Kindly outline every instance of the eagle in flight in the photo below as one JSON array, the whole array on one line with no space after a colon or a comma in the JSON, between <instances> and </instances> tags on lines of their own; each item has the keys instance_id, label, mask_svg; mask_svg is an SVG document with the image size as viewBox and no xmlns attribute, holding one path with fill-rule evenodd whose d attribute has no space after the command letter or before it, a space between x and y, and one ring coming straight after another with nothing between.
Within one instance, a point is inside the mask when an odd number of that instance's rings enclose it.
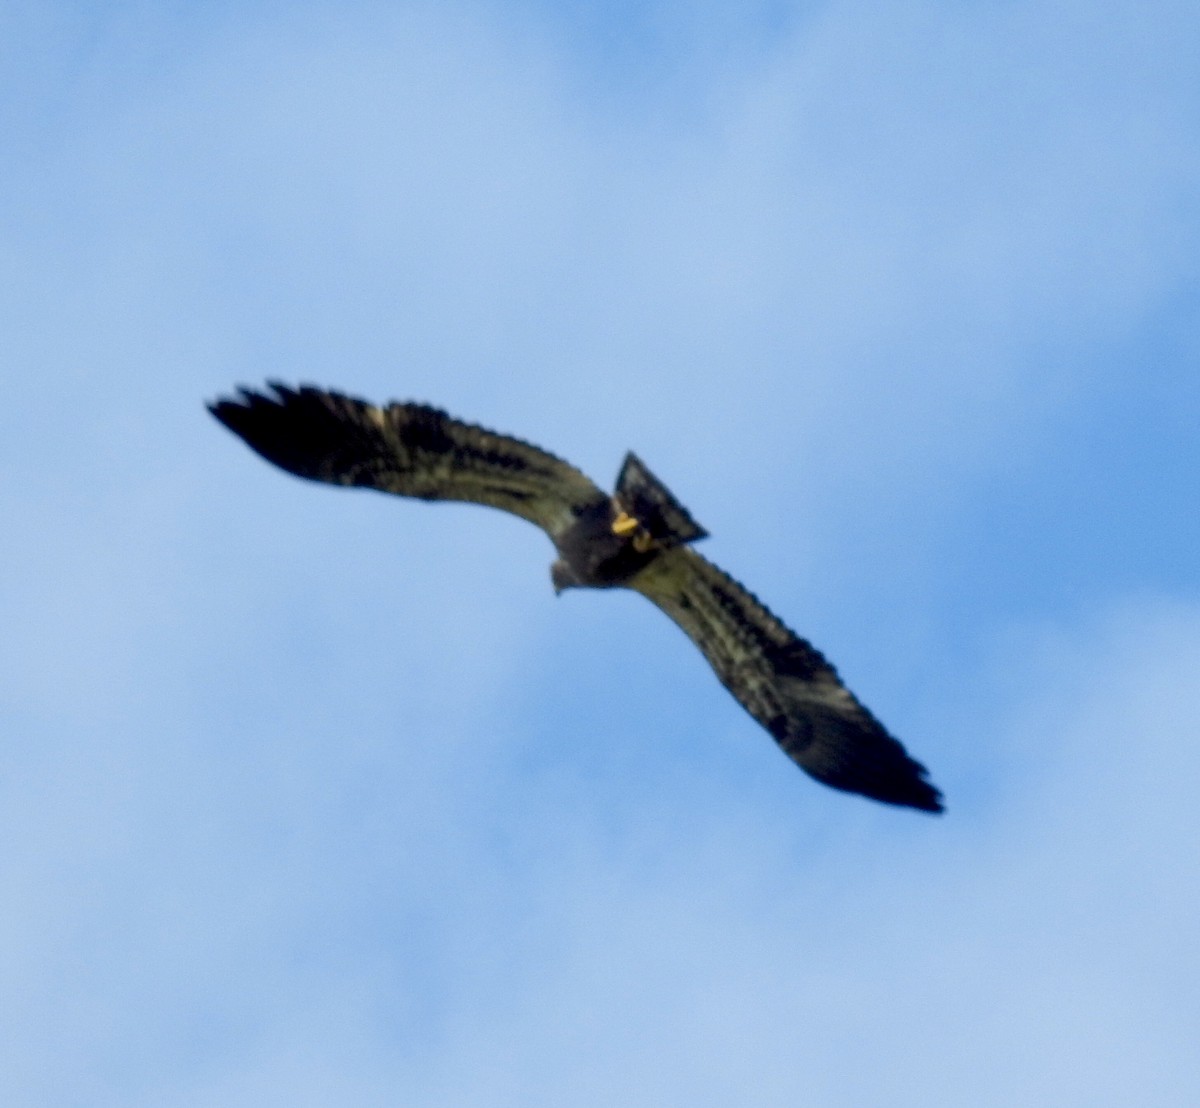
<instances>
[{"instance_id":1,"label":"eagle in flight","mask_svg":"<svg viewBox=\"0 0 1200 1108\"><path fill-rule=\"evenodd\" d=\"M571 587L634 589L664 611L698 646L721 682L803 770L824 784L890 804L942 812L941 792L928 780L927 772L848 690L834 669L812 645L792 632L745 588L696 552L690 545L707 534L633 452L626 455L611 496L565 461L525 442L450 418L445 412L419 403L391 403L382 408L338 393L307 386L293 388L271 382L271 395L241 388L239 397L209 404L211 414L264 458L300 478L430 500L458 500L494 506L542 527L558 550L550 573L556 593Z\"/></svg>"}]
</instances>

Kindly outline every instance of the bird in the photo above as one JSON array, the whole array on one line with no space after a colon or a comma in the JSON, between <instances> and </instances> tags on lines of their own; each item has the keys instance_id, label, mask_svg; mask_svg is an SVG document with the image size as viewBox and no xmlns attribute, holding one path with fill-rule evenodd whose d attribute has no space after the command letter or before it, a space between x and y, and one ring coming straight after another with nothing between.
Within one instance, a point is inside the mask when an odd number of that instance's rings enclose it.
<instances>
[{"instance_id":1,"label":"bird","mask_svg":"<svg viewBox=\"0 0 1200 1108\"><path fill-rule=\"evenodd\" d=\"M369 489L429 501L463 501L492 506L523 518L545 531L558 553L549 570L554 590L628 588L644 596L676 623L699 649L719 680L792 761L819 783L888 804L934 813L944 811L942 793L930 782L928 772L846 687L831 664L810 643L793 632L747 589L692 548L708 534L634 452L626 453L611 495L566 461L527 442L452 418L439 408L416 402L390 402L382 406L310 385L290 386L270 380L262 392L243 387L206 405L213 416L263 458L295 476L328 484Z\"/></svg>"}]
</instances>

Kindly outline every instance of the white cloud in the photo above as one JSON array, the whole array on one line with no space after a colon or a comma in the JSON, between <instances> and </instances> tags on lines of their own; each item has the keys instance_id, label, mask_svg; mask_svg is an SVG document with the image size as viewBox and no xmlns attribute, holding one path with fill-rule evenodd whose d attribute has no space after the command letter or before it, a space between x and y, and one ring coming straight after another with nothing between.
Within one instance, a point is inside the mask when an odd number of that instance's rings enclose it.
<instances>
[{"instance_id":1,"label":"white cloud","mask_svg":"<svg viewBox=\"0 0 1200 1108\"><path fill-rule=\"evenodd\" d=\"M550 841L522 843L533 869L512 902L493 891L492 910L458 920L446 936L453 948L431 1033L435 1040L398 1066L393 1078L416 1100L490 1104L735 1102L751 1090L758 1104L792 1104L799 1092L825 1103L1125 1103L1144 1095L1157 1104L1186 1104L1195 1093L1192 920L1198 893L1190 852L1196 821L1188 790L1198 768L1191 728L1199 706L1193 678L1200 655L1200 611L1160 603L1134 605L1095 625L1059 632L1052 650L1042 634L1020 635L1027 652L1024 727L1037 728L1022 775L1014 776L986 819L967 810L918 832L873 811L862 815L901 832L891 840L853 834L843 842L807 838L805 813L693 806L666 795L617 833L590 828L588 810L564 812Z\"/></svg>"}]
</instances>

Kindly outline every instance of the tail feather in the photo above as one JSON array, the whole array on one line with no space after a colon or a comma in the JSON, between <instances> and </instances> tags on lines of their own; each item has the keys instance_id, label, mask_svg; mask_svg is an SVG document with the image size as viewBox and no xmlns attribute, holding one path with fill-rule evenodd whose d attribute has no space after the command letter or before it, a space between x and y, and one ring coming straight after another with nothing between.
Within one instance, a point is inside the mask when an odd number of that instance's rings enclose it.
<instances>
[{"instance_id":1,"label":"tail feather","mask_svg":"<svg viewBox=\"0 0 1200 1108\"><path fill-rule=\"evenodd\" d=\"M668 548L693 542L706 537L708 533L693 518L661 481L655 477L636 455L630 451L626 456L616 483L616 495L621 504L663 548Z\"/></svg>"}]
</instances>

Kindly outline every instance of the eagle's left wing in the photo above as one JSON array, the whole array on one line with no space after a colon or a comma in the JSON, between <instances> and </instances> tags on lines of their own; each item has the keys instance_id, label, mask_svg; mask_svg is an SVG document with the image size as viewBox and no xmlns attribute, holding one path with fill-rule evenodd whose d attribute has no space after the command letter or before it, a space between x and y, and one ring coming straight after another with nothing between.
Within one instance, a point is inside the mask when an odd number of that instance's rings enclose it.
<instances>
[{"instance_id":1,"label":"eagle's left wing","mask_svg":"<svg viewBox=\"0 0 1200 1108\"><path fill-rule=\"evenodd\" d=\"M841 682L835 670L813 646L792 632L742 586L687 546L678 546L664 552L628 584L647 597L676 622L700 648L723 684L801 768L822 783L884 802L935 812L942 811L941 793L928 781L926 768L913 759Z\"/></svg>"},{"instance_id":2,"label":"eagle's left wing","mask_svg":"<svg viewBox=\"0 0 1200 1108\"><path fill-rule=\"evenodd\" d=\"M297 476L333 484L367 487L390 493L429 500L469 501L500 508L533 522L555 538L587 508L608 502L609 497L581 472L555 456L518 439L455 420L439 409L413 403L392 403L382 408L345 395L306 386L295 389L271 382L272 396L241 388L239 399L222 399L209 406L213 415L263 457Z\"/></svg>"}]
</instances>

